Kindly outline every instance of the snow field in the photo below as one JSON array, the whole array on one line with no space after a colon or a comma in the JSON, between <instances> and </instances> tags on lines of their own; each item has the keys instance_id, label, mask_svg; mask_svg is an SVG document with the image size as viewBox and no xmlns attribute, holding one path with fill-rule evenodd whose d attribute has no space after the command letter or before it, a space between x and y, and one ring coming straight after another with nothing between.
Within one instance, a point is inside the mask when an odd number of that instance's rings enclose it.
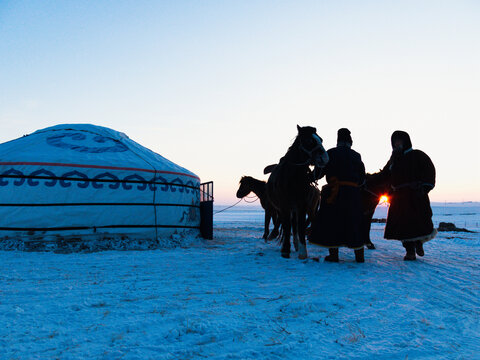
<instances>
[{"instance_id":1,"label":"snow field","mask_svg":"<svg viewBox=\"0 0 480 360\"><path fill-rule=\"evenodd\" d=\"M425 245L426 256L414 262L403 262L404 249L399 242L383 240L383 224L372 224L372 239L378 250L367 251L365 264L355 264L353 251L341 248L339 264L281 258L278 245L259 239L262 234L261 214L245 211L241 214L216 216L215 239L211 241L198 240L195 245L165 250L56 254L52 253L0 252L0 355L1 359L318 359L477 359L480 355L480 238L478 233L443 233ZM309 256L326 256L326 249L308 244Z\"/></svg>"}]
</instances>

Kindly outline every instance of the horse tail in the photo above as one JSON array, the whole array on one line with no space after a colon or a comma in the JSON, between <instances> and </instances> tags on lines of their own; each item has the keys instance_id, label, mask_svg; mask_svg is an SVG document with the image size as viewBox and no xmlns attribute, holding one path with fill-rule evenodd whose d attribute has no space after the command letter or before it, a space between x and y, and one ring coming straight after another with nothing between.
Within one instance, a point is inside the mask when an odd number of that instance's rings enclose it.
<instances>
[{"instance_id":1,"label":"horse tail","mask_svg":"<svg viewBox=\"0 0 480 360\"><path fill-rule=\"evenodd\" d=\"M279 227L279 231L277 236L276 236L275 240L277 244L277 245L281 246L283 242L282 243L283 233L283 227L281 224Z\"/></svg>"}]
</instances>

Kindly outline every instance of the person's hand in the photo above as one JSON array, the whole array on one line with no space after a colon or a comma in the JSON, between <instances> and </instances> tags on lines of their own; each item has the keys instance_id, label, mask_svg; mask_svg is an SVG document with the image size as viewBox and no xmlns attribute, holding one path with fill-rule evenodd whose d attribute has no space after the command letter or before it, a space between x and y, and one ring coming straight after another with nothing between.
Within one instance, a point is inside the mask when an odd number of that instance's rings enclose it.
<instances>
[{"instance_id":1,"label":"person's hand","mask_svg":"<svg viewBox=\"0 0 480 360\"><path fill-rule=\"evenodd\" d=\"M395 147L392 151L391 157L390 158L390 162L393 164L397 160L403 155L403 149L400 147L396 148Z\"/></svg>"}]
</instances>

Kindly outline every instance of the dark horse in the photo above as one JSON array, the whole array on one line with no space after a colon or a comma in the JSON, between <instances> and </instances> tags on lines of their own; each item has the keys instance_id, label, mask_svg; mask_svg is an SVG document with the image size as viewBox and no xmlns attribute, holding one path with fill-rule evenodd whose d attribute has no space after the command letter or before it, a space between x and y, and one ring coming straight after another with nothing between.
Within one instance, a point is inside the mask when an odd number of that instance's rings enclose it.
<instances>
[{"instance_id":1,"label":"dark horse","mask_svg":"<svg viewBox=\"0 0 480 360\"><path fill-rule=\"evenodd\" d=\"M299 244L299 258L304 260L307 256L307 252L305 239L306 215L309 199L310 184L312 180L310 168L311 165L321 168L327 164L328 160L328 156L322 144L322 139L317 135L315 127L301 127L297 125L298 134L294 141L283 158L281 158L279 164L275 166L267 182L267 194L268 198L279 214L280 222L282 226L282 234L281 241L282 245L281 252L282 257L289 258L291 249L290 236L293 227L295 242Z\"/></svg>"},{"instance_id":2,"label":"dark horse","mask_svg":"<svg viewBox=\"0 0 480 360\"><path fill-rule=\"evenodd\" d=\"M362 190L362 201L363 215L361 231L364 242L368 249L375 249L375 245L371 242L370 235L371 224L375 209L379 202L382 195L389 195L389 191L391 191L390 185L382 172L371 174L367 174L365 184Z\"/></svg>"},{"instance_id":3,"label":"dark horse","mask_svg":"<svg viewBox=\"0 0 480 360\"><path fill-rule=\"evenodd\" d=\"M262 207L265 211L264 233L262 238L266 240L275 238L278 236L280 223L278 217L278 213L268 199L266 193L266 182L249 176L243 176L240 181L240 185L238 190L236 194L237 198L242 198L246 196L252 191L259 199ZM273 231L269 234L269 230L270 220L272 220L274 225Z\"/></svg>"}]
</instances>

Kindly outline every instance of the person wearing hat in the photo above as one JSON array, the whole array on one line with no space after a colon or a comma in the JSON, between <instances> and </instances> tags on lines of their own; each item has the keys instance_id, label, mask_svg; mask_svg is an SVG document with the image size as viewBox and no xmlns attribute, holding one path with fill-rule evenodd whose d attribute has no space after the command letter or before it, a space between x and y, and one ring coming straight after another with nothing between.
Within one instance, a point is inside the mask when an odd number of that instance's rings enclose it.
<instances>
[{"instance_id":1,"label":"person wearing hat","mask_svg":"<svg viewBox=\"0 0 480 360\"><path fill-rule=\"evenodd\" d=\"M365 169L360 154L351 149L353 142L350 131L345 128L340 128L337 134L337 147L328 150L329 161L316 177L320 179L325 175L327 183L322 189L322 193L320 209L312 224L311 232L309 238L309 242L329 248L329 254L324 261L339 262L339 247L346 247L354 249L356 262L364 262L364 246L361 234L362 211L360 187L365 180Z\"/></svg>"},{"instance_id":2,"label":"person wearing hat","mask_svg":"<svg viewBox=\"0 0 480 360\"><path fill-rule=\"evenodd\" d=\"M436 236L437 230L433 227L431 206L428 194L435 187L435 168L430 158L422 151L413 149L409 134L404 131L394 131L391 137L392 153L391 157L381 172L385 179L391 183L390 206L388 212L384 238L401 241L406 250L405 261L416 260L416 255L424 256L423 244Z\"/></svg>"}]
</instances>

